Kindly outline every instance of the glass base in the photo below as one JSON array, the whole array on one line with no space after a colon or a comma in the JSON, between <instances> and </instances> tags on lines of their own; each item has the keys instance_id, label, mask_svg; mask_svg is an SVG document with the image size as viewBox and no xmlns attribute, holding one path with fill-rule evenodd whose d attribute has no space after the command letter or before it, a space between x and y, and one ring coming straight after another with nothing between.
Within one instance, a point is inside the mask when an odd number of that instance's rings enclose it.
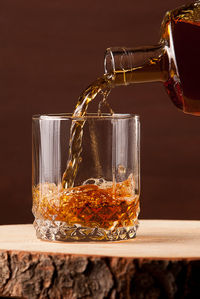
<instances>
[{"instance_id":1,"label":"glass base","mask_svg":"<svg viewBox=\"0 0 200 299\"><path fill-rule=\"evenodd\" d=\"M65 222L57 221L52 221L39 219L35 219L34 226L36 230L36 234L37 238L44 240L55 241L81 241L85 242L90 241L115 241L126 240L135 238L138 226L138 222L133 226L125 227L121 227L108 230L101 228L96 227L96 228L83 227L77 224L71 227L68 226Z\"/></svg>"}]
</instances>

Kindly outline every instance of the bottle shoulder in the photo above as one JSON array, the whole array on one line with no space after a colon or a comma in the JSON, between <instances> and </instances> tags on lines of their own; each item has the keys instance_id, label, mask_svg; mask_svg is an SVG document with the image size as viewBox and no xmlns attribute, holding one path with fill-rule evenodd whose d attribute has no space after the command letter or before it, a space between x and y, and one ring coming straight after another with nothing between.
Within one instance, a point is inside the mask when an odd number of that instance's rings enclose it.
<instances>
[{"instance_id":1,"label":"bottle shoulder","mask_svg":"<svg viewBox=\"0 0 200 299\"><path fill-rule=\"evenodd\" d=\"M185 22L200 25L200 1L197 1L192 3L181 6L173 10L167 12L165 15L161 24L161 42L168 41L169 37L169 31L168 26L174 23L179 22Z\"/></svg>"}]
</instances>

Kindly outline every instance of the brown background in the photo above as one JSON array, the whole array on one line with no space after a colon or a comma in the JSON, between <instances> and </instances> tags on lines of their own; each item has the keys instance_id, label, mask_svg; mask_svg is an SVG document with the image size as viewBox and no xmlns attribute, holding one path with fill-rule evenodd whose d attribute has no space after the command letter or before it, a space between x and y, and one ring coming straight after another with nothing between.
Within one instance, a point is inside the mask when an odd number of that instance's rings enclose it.
<instances>
[{"instance_id":1,"label":"brown background","mask_svg":"<svg viewBox=\"0 0 200 299\"><path fill-rule=\"evenodd\" d=\"M0 148L0 167L1 171L0 182L0 224L32 222L31 205L31 115L38 113L71 112L80 93L90 82L103 73L103 60L104 50L109 46L134 46L155 44L158 40L160 23L166 11L184 3L180 0L170 0L166 1L154 0L95 1L37 0L0 0L0 97L1 101L0 128L1 143ZM200 211L200 118L185 115L177 110L170 101L161 83L150 83L127 87L115 88L110 98L111 105L116 112L130 112L139 114L141 118L141 164L142 192L141 196L142 210L141 217L148 218L199 219Z\"/></svg>"}]
</instances>

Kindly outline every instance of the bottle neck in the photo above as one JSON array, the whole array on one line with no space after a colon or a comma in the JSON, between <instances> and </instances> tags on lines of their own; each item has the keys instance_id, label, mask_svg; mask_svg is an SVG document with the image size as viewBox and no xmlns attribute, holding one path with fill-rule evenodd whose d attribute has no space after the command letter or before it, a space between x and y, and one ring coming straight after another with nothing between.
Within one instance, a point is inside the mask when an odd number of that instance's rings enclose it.
<instances>
[{"instance_id":1,"label":"bottle neck","mask_svg":"<svg viewBox=\"0 0 200 299\"><path fill-rule=\"evenodd\" d=\"M109 48L106 50L104 64L105 74L109 74L113 75L113 81L114 85L126 85L134 83L151 82L156 81L160 81L165 82L168 78L168 68L169 63L165 44L159 44L155 46L136 48L132 49L126 48Z\"/></svg>"}]
</instances>

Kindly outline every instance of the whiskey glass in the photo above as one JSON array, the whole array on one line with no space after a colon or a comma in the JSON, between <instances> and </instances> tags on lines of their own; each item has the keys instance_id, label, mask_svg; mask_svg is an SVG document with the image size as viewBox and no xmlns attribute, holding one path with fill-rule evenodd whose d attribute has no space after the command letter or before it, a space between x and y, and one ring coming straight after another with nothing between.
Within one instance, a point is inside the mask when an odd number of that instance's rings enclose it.
<instances>
[{"instance_id":1,"label":"whiskey glass","mask_svg":"<svg viewBox=\"0 0 200 299\"><path fill-rule=\"evenodd\" d=\"M131 239L135 237L138 225L140 186L140 127L139 116L130 114L87 114L82 117L74 117L70 114L33 115L32 124L32 187L34 223L37 237L44 240L55 241L110 241ZM73 166L74 179L70 181L68 170ZM72 126L81 124L82 129L74 132ZM76 161L70 161L72 151L76 152Z\"/></svg>"}]
</instances>

